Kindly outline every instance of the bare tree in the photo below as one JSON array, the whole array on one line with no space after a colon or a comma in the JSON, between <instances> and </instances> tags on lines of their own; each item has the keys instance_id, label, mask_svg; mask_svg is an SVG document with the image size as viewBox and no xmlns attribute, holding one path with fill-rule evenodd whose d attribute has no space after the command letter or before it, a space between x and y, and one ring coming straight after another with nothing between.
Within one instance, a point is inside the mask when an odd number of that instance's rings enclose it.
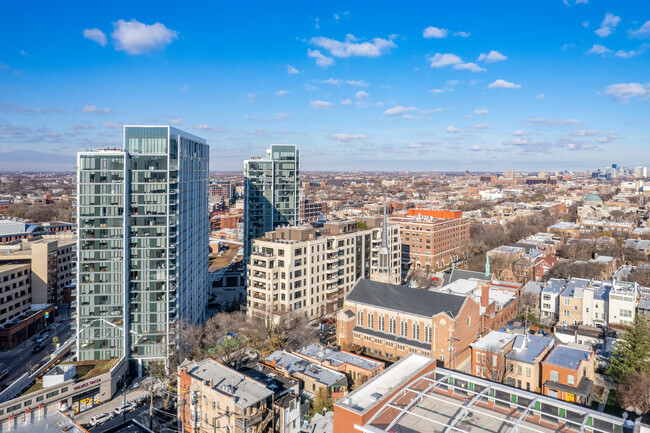
<instances>
[{"instance_id":1,"label":"bare tree","mask_svg":"<svg viewBox=\"0 0 650 433\"><path fill-rule=\"evenodd\" d=\"M631 408L636 411L643 413L650 411L650 376L645 372L632 372L622 377L617 389L617 401L623 409Z\"/></svg>"}]
</instances>

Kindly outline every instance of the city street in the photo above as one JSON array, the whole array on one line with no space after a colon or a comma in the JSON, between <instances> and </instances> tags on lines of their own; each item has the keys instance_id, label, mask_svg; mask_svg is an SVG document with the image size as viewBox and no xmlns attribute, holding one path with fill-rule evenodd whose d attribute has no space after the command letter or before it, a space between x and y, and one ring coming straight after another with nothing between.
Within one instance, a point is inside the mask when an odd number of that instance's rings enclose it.
<instances>
[{"instance_id":1,"label":"city street","mask_svg":"<svg viewBox=\"0 0 650 433\"><path fill-rule=\"evenodd\" d=\"M41 334L37 334L10 351L0 352L0 371L8 369L9 373L0 383L1 385L9 384L27 372L29 368L35 366L44 361L55 351L55 345L52 340L55 336L59 338L59 343L63 343L73 335L73 331L71 327L72 320L65 315L66 319L58 320L46 329L45 333L49 334L46 340L42 343L45 347L40 352L33 354L32 350L37 344L35 340L41 336Z\"/></svg>"}]
</instances>

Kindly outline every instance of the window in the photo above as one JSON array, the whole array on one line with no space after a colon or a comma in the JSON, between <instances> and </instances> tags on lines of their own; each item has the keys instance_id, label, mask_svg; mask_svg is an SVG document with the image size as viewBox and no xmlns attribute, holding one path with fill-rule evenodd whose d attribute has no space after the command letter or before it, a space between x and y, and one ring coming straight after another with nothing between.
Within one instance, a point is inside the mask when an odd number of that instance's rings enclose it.
<instances>
[{"instance_id":1,"label":"window","mask_svg":"<svg viewBox=\"0 0 650 433\"><path fill-rule=\"evenodd\" d=\"M554 382L559 382L559 372L557 371L551 371L550 374L550 380Z\"/></svg>"},{"instance_id":2,"label":"window","mask_svg":"<svg viewBox=\"0 0 650 433\"><path fill-rule=\"evenodd\" d=\"M497 355L492 355L492 363L493 367L497 367Z\"/></svg>"},{"instance_id":3,"label":"window","mask_svg":"<svg viewBox=\"0 0 650 433\"><path fill-rule=\"evenodd\" d=\"M564 298L564 305L569 306L570 304L570 299L568 298Z\"/></svg>"},{"instance_id":4,"label":"window","mask_svg":"<svg viewBox=\"0 0 650 433\"><path fill-rule=\"evenodd\" d=\"M575 385L575 376L573 375L568 375L567 378L567 383L570 385Z\"/></svg>"},{"instance_id":5,"label":"window","mask_svg":"<svg viewBox=\"0 0 650 433\"><path fill-rule=\"evenodd\" d=\"M519 365L517 367L517 374L520 375L522 374L522 367L523 366Z\"/></svg>"},{"instance_id":6,"label":"window","mask_svg":"<svg viewBox=\"0 0 650 433\"><path fill-rule=\"evenodd\" d=\"M415 324L415 322L412 326L412 338L418 340L419 340L420 336L420 329L419 324Z\"/></svg>"},{"instance_id":7,"label":"window","mask_svg":"<svg viewBox=\"0 0 650 433\"><path fill-rule=\"evenodd\" d=\"M374 324L374 314L369 312L367 316L367 320L368 322L367 326L370 328L373 328Z\"/></svg>"},{"instance_id":8,"label":"window","mask_svg":"<svg viewBox=\"0 0 650 433\"><path fill-rule=\"evenodd\" d=\"M396 330L396 322L395 318L389 318L389 333L394 334L395 334Z\"/></svg>"},{"instance_id":9,"label":"window","mask_svg":"<svg viewBox=\"0 0 650 433\"><path fill-rule=\"evenodd\" d=\"M531 369L532 368L528 367L526 369L526 377L530 378L531 376Z\"/></svg>"},{"instance_id":10,"label":"window","mask_svg":"<svg viewBox=\"0 0 650 433\"><path fill-rule=\"evenodd\" d=\"M431 342L431 327L429 326L425 326L425 342Z\"/></svg>"},{"instance_id":11,"label":"window","mask_svg":"<svg viewBox=\"0 0 650 433\"><path fill-rule=\"evenodd\" d=\"M384 331L384 321L385 319L383 315L378 315L378 330L383 331Z\"/></svg>"},{"instance_id":12,"label":"window","mask_svg":"<svg viewBox=\"0 0 650 433\"><path fill-rule=\"evenodd\" d=\"M403 320L401 322L401 336L406 337L407 337L407 322Z\"/></svg>"},{"instance_id":13,"label":"window","mask_svg":"<svg viewBox=\"0 0 650 433\"><path fill-rule=\"evenodd\" d=\"M358 311L357 314L357 325L362 326L363 324L363 313L360 311Z\"/></svg>"},{"instance_id":14,"label":"window","mask_svg":"<svg viewBox=\"0 0 650 433\"><path fill-rule=\"evenodd\" d=\"M466 326L469 327L471 323L471 317L469 316L468 315L467 320Z\"/></svg>"}]
</instances>

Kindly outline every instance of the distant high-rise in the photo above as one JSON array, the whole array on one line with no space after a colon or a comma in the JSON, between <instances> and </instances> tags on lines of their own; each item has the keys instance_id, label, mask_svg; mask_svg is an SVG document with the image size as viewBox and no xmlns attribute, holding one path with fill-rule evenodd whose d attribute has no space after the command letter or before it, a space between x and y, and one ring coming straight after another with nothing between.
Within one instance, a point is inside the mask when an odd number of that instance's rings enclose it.
<instances>
[{"instance_id":1,"label":"distant high-rise","mask_svg":"<svg viewBox=\"0 0 650 433\"><path fill-rule=\"evenodd\" d=\"M295 225L299 222L300 213L299 208L299 189L300 175L299 152L296 145L286 145L274 144L268 149L266 158L252 158L244 161L244 236L245 258L249 254L252 239L258 238L280 226Z\"/></svg>"},{"instance_id":2,"label":"distant high-rise","mask_svg":"<svg viewBox=\"0 0 650 433\"><path fill-rule=\"evenodd\" d=\"M127 357L145 367L152 361L165 361L174 344L174 327L181 319L193 323L203 320L206 303L209 239L208 204L208 175L209 147L204 140L170 126L124 126L124 149L106 149L78 153L78 227L77 354L80 361Z\"/></svg>"}]
</instances>

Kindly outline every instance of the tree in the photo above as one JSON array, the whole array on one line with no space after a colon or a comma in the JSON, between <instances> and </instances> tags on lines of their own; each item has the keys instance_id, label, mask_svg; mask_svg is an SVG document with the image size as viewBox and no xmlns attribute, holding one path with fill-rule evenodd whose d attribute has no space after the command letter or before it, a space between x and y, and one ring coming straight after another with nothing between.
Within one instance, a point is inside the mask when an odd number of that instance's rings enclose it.
<instances>
[{"instance_id":1,"label":"tree","mask_svg":"<svg viewBox=\"0 0 650 433\"><path fill-rule=\"evenodd\" d=\"M312 416L318 413L323 413L323 409L329 411L333 411L333 402L326 387L321 387L316 394L316 395L312 404L312 407L310 412Z\"/></svg>"},{"instance_id":2,"label":"tree","mask_svg":"<svg viewBox=\"0 0 650 433\"><path fill-rule=\"evenodd\" d=\"M624 375L621 380L617 388L617 400L620 406L625 409L630 408L641 413L645 413L650 411L650 376L645 372L632 372Z\"/></svg>"},{"instance_id":3,"label":"tree","mask_svg":"<svg viewBox=\"0 0 650 433\"><path fill-rule=\"evenodd\" d=\"M647 324L641 316L636 315L632 324L623 335L621 339L617 342L610 359L610 365L605 373L618 383L627 374L638 372L650 372L650 335Z\"/></svg>"}]
</instances>

